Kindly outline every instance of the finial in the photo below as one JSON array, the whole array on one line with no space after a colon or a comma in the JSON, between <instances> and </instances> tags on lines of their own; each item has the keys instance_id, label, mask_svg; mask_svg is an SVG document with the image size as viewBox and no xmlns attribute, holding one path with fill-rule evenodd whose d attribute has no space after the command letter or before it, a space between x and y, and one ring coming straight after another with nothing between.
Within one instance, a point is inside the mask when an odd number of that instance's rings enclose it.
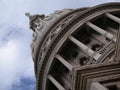
<instances>
[{"instance_id":1,"label":"finial","mask_svg":"<svg viewBox=\"0 0 120 90\"><path fill-rule=\"evenodd\" d=\"M31 17L30 13L25 13L26 16L30 18Z\"/></svg>"}]
</instances>

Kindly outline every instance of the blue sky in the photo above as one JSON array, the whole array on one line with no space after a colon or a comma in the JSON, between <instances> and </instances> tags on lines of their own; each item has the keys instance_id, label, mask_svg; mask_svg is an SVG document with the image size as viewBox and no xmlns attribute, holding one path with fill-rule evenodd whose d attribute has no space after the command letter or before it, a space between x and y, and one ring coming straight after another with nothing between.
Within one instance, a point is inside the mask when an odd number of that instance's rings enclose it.
<instances>
[{"instance_id":1,"label":"blue sky","mask_svg":"<svg viewBox=\"0 0 120 90\"><path fill-rule=\"evenodd\" d=\"M26 12L30 12L32 14L40 14L42 13L47 15L55 11L56 10L58 10L66 8L76 8L92 6L102 3L114 1L120 2L120 0L0 0L0 90L35 90L36 82L35 84L34 65L31 56L31 52L30 45L32 37L32 30L29 29L29 20L25 15Z\"/></svg>"}]
</instances>

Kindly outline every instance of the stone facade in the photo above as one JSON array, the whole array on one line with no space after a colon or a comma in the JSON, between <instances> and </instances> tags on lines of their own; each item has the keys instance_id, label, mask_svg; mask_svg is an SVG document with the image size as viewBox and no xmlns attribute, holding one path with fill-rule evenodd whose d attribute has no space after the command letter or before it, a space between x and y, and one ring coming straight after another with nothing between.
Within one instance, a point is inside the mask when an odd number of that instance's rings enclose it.
<instances>
[{"instance_id":1,"label":"stone facade","mask_svg":"<svg viewBox=\"0 0 120 90\"><path fill-rule=\"evenodd\" d=\"M33 38L31 46L32 51L32 55L34 63L35 72L37 84L37 90L120 90L120 55L120 49L119 51L120 46L119 42L120 22L120 3L118 2L114 2L110 3L107 3L99 5L93 7L76 9L70 9L58 10L54 12L54 13L47 16L43 15L35 15L31 16L31 15L27 13L26 15L30 18L30 27L33 31Z\"/></svg>"}]
</instances>

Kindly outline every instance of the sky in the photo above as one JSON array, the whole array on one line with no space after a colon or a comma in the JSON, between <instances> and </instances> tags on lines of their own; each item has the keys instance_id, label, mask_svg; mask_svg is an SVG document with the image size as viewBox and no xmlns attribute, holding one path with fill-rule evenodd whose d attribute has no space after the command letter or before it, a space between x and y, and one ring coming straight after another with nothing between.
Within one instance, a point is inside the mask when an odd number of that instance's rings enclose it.
<instances>
[{"instance_id":1,"label":"sky","mask_svg":"<svg viewBox=\"0 0 120 90\"><path fill-rule=\"evenodd\" d=\"M36 90L36 81L34 73L34 66L31 54L30 44L32 40L32 30L29 29L29 20L25 15L26 12L30 12L32 15L37 14L43 14L47 15L54 12L56 10L60 10L66 8L73 8L88 7L96 5L102 3L108 2L112 2L117 1L115 2L120 2L120 0L0 0L0 90Z\"/></svg>"}]
</instances>

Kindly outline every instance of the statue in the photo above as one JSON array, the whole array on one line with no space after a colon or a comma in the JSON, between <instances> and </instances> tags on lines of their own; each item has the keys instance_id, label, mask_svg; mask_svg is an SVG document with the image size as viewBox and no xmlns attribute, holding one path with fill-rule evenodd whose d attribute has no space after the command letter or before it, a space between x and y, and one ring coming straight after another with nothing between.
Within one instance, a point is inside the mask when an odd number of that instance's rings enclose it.
<instances>
[{"instance_id":1,"label":"statue","mask_svg":"<svg viewBox=\"0 0 120 90\"><path fill-rule=\"evenodd\" d=\"M38 15L40 14L34 15L30 15L30 13L25 13L25 15L31 19L35 18L37 15L40 19L41 18L42 21L45 17L45 15L44 14Z\"/></svg>"}]
</instances>

